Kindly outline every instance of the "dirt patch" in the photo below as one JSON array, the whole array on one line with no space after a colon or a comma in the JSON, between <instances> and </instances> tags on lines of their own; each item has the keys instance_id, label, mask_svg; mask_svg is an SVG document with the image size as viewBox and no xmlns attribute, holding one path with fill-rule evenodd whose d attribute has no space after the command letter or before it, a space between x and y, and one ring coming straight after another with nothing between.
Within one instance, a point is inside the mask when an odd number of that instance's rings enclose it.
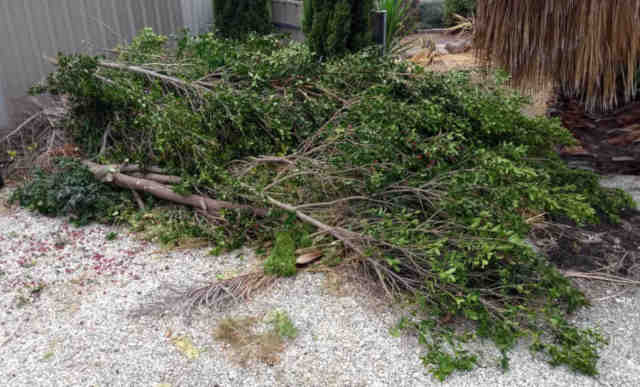
<instances>
[{"instance_id":1,"label":"dirt patch","mask_svg":"<svg viewBox=\"0 0 640 387\"><path fill-rule=\"evenodd\" d=\"M460 40L460 37L454 34L450 34L439 32L427 32L423 33L410 34L402 39L402 43L408 43L421 40L432 40L434 43L439 44L455 43Z\"/></svg>"},{"instance_id":2,"label":"dirt patch","mask_svg":"<svg viewBox=\"0 0 640 387\"><path fill-rule=\"evenodd\" d=\"M433 71L443 72L454 70L469 70L478 67L478 63L474 57L471 51L455 54L448 53L444 54L437 49L433 58L429 55L425 55L425 51L429 53L429 47L443 47L448 44L458 45L467 40L468 37L453 34L439 33L421 33L407 36L402 41L401 45L407 45L406 55L408 59Z\"/></svg>"},{"instance_id":3,"label":"dirt patch","mask_svg":"<svg viewBox=\"0 0 640 387\"><path fill-rule=\"evenodd\" d=\"M241 365L246 366L250 360L254 359L272 366L280 361L279 354L284 351L288 341L294 339L297 335L297 330L287 315L279 311L274 311L270 315L257 317L225 318L219 322L214 332L214 338L229 345L234 353L234 357ZM272 325L272 329L260 332L256 327L262 321Z\"/></svg>"},{"instance_id":4,"label":"dirt patch","mask_svg":"<svg viewBox=\"0 0 640 387\"><path fill-rule=\"evenodd\" d=\"M561 155L571 164L603 174L632 175L640 175L640 101L632 103L607 114L586 113L583 105L574 99L566 98L556 98L549 112L551 116L560 118L566 128L570 130L578 141L580 145L561 149Z\"/></svg>"},{"instance_id":5,"label":"dirt patch","mask_svg":"<svg viewBox=\"0 0 640 387\"><path fill-rule=\"evenodd\" d=\"M609 276L617 276L634 280L640 280L640 212L635 211L624 214L620 224L605 223L580 227L566 219L559 219L552 223L541 223L534 226L532 236L535 245L548 256L549 260L562 270L568 270L589 273L596 273Z\"/></svg>"}]
</instances>

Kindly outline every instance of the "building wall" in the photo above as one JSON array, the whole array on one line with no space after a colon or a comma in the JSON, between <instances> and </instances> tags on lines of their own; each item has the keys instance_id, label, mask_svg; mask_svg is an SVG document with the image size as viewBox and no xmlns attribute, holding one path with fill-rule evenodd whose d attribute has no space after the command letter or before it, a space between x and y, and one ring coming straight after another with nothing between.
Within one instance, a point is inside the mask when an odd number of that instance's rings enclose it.
<instances>
[{"instance_id":1,"label":"building wall","mask_svg":"<svg viewBox=\"0 0 640 387\"><path fill-rule=\"evenodd\" d=\"M2 89L2 85L0 82L0 137L3 133L3 128L7 128L9 127L9 123L8 106L4 96L3 87Z\"/></svg>"},{"instance_id":2,"label":"building wall","mask_svg":"<svg viewBox=\"0 0 640 387\"><path fill-rule=\"evenodd\" d=\"M40 100L25 97L29 88L47 76L54 68L43 57L55 57L58 52L68 53L77 52L95 53L129 41L144 27L151 27L157 32L169 35L186 27L194 33L202 33L210 30L214 20L212 0L0 0L0 135L8 128L14 126L41 106ZM290 33L293 39L302 41L304 36L301 30L302 2L293 0L272 0L273 22L280 31Z\"/></svg>"},{"instance_id":3,"label":"building wall","mask_svg":"<svg viewBox=\"0 0 640 387\"><path fill-rule=\"evenodd\" d=\"M299 41L304 41L304 35L301 28L301 23L303 12L303 5L302 1L288 0L272 0L272 16L273 22L280 31L290 33L292 38Z\"/></svg>"},{"instance_id":4,"label":"building wall","mask_svg":"<svg viewBox=\"0 0 640 387\"><path fill-rule=\"evenodd\" d=\"M127 42L140 30L145 27L152 27L155 31L165 34L174 33L185 27L196 33L207 31L213 22L213 9L211 0L0 0L0 88L0 134L4 126L11 125L12 117L20 113L12 111L25 106L20 101L32 85L45 77L54 68L44 60L43 56L55 57L57 53L86 52L96 53L105 48L112 48L120 42Z\"/></svg>"}]
</instances>

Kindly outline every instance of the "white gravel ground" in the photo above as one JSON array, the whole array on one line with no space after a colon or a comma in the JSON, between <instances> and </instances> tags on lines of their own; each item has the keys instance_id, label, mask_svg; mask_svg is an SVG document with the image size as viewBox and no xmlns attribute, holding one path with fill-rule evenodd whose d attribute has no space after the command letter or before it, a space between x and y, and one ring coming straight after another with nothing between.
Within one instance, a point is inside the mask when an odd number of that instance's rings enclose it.
<instances>
[{"instance_id":1,"label":"white gravel ground","mask_svg":"<svg viewBox=\"0 0 640 387\"><path fill-rule=\"evenodd\" d=\"M78 229L59 219L49 219L18 209L6 210L0 204L0 386L404 386L640 386L640 291L633 290L598 301L592 309L581 312L576 318L580 324L599 326L612 343L603 351L599 367L601 374L597 379L577 375L564 368L552 368L529 353L523 344L511 354L511 370L504 374L495 365L496 358L483 357L481 367L469 373L454 375L443 384L435 381L418 359L423 350L413 337L392 338L388 329L400 318L398 312L347 286L337 293L324 274L303 273L292 279L283 280L245 305L237 306L223 313L210 311L198 312L190 326L177 316L130 318L127 313L145 301L163 283L183 284L248 269L256 261L248 250L218 257L208 255L206 249L165 253L160 247L137 240L122 230L96 225ZM228 315L256 315L276 309L286 310L299 330L299 335L285 350L279 363L273 366L252 362L242 368L232 357L232 353L211 336L217 321ZM191 361L173 345L171 338L188 336L202 353ZM106 235L111 231L119 232L116 241L106 241ZM34 297L30 291L39 285L44 287ZM496 353L488 345L485 353Z\"/></svg>"}]
</instances>

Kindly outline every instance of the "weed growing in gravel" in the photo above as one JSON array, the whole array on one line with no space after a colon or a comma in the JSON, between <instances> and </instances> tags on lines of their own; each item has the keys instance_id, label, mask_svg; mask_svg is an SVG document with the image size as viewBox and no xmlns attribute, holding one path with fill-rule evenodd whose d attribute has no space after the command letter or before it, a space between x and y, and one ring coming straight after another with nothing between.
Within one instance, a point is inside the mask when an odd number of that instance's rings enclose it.
<instances>
[{"instance_id":1,"label":"weed growing in gravel","mask_svg":"<svg viewBox=\"0 0 640 387\"><path fill-rule=\"evenodd\" d=\"M280 337L284 339L294 339L298 334L298 330L294 325L292 321L286 312L278 310L267 316L266 322L272 325L274 332Z\"/></svg>"},{"instance_id":2,"label":"weed growing in gravel","mask_svg":"<svg viewBox=\"0 0 640 387\"><path fill-rule=\"evenodd\" d=\"M157 207L150 211L133 213L128 218L128 222L134 231L138 233L144 239L150 241L159 243L170 248L195 248L208 246L211 240L217 237L215 228L205 223L199 222L194 217L192 212L182 207Z\"/></svg>"},{"instance_id":3,"label":"weed growing in gravel","mask_svg":"<svg viewBox=\"0 0 640 387\"><path fill-rule=\"evenodd\" d=\"M46 284L37 281L33 281L28 283L24 284L24 288L20 289L15 299L15 304L17 308L21 308L34 302L37 301L46 287Z\"/></svg>"},{"instance_id":4,"label":"weed growing in gravel","mask_svg":"<svg viewBox=\"0 0 640 387\"><path fill-rule=\"evenodd\" d=\"M227 317L220 321L217 326L214 333L214 337L219 340L223 341L230 345L235 349L238 349L249 344L251 340L254 325L257 323L258 319L254 317L247 317L237 318Z\"/></svg>"},{"instance_id":5,"label":"weed growing in gravel","mask_svg":"<svg viewBox=\"0 0 640 387\"><path fill-rule=\"evenodd\" d=\"M236 358L241 364L246 365L250 360L254 359L270 365L276 364L279 360L278 354L285 349L287 342L295 338L298 333L297 328L293 324L286 312L275 311L267 315L263 321L271 325L271 329L264 331L258 332L257 326L261 319L254 317L244 317L236 318L228 317L220 321L214 331L214 337L218 340L222 341L230 345L234 352Z\"/></svg>"}]
</instances>

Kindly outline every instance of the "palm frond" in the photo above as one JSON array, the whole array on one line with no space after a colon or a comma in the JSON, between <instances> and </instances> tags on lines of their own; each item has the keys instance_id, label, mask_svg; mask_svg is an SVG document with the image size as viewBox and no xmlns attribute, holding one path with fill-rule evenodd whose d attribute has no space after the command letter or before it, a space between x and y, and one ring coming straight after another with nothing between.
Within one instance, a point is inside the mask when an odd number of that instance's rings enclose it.
<instances>
[{"instance_id":1,"label":"palm frond","mask_svg":"<svg viewBox=\"0 0 640 387\"><path fill-rule=\"evenodd\" d=\"M555 82L563 93L581 98L589 110L608 110L635 98L638 91L637 84L638 69L640 65L640 0L485 0L478 0L475 42L477 54L485 64L495 64L503 67L510 72L516 85L541 86L550 80Z\"/></svg>"}]
</instances>

